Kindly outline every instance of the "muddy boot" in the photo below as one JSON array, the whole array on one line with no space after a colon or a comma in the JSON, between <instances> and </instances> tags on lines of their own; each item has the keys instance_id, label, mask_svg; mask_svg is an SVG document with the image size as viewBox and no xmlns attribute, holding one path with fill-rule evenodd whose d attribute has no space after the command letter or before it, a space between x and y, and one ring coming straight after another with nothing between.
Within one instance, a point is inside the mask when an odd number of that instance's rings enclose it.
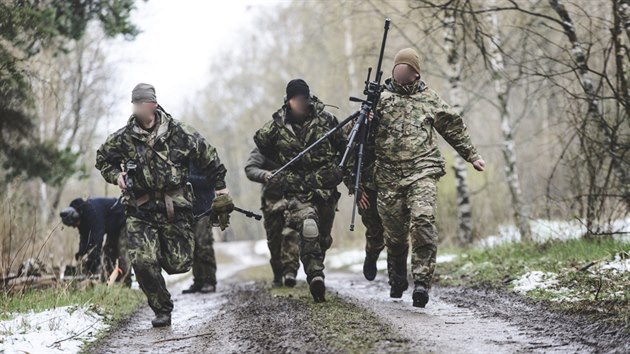
<instances>
[{"instance_id":1,"label":"muddy boot","mask_svg":"<svg viewBox=\"0 0 630 354\"><path fill-rule=\"evenodd\" d=\"M296 278L295 274L291 273L288 273L284 275L284 285L287 287L291 288L295 287L296 283Z\"/></svg>"},{"instance_id":2,"label":"muddy boot","mask_svg":"<svg viewBox=\"0 0 630 354\"><path fill-rule=\"evenodd\" d=\"M204 283L199 290L200 293L212 293L216 292L216 285L208 283Z\"/></svg>"},{"instance_id":3,"label":"muddy boot","mask_svg":"<svg viewBox=\"0 0 630 354\"><path fill-rule=\"evenodd\" d=\"M151 321L153 327L157 328L158 327L163 327L170 326L171 324L171 313L158 313L155 318Z\"/></svg>"},{"instance_id":4,"label":"muddy boot","mask_svg":"<svg viewBox=\"0 0 630 354\"><path fill-rule=\"evenodd\" d=\"M407 270L406 258L403 260L391 262L388 259L389 277L389 285L391 286L390 293L390 298L401 298L404 292L408 289Z\"/></svg>"},{"instance_id":5,"label":"muddy boot","mask_svg":"<svg viewBox=\"0 0 630 354\"><path fill-rule=\"evenodd\" d=\"M272 287L281 287L283 286L283 282L282 277L280 274L274 274L274 277L272 281Z\"/></svg>"},{"instance_id":6,"label":"muddy boot","mask_svg":"<svg viewBox=\"0 0 630 354\"><path fill-rule=\"evenodd\" d=\"M377 272L377 266L378 254L375 255L366 253L366 255L363 266L363 273L365 278L369 281L371 281L375 279Z\"/></svg>"},{"instance_id":7,"label":"muddy boot","mask_svg":"<svg viewBox=\"0 0 630 354\"><path fill-rule=\"evenodd\" d=\"M280 264L271 260L270 262L273 274L272 286L275 287L282 287L283 285L283 269L282 264Z\"/></svg>"},{"instance_id":8,"label":"muddy boot","mask_svg":"<svg viewBox=\"0 0 630 354\"><path fill-rule=\"evenodd\" d=\"M189 288L182 291L182 294L189 294L196 293L200 291L202 287L202 284L200 283L194 282Z\"/></svg>"},{"instance_id":9,"label":"muddy boot","mask_svg":"<svg viewBox=\"0 0 630 354\"><path fill-rule=\"evenodd\" d=\"M309 285L309 289L312 295L315 302L316 303L325 302L325 287L324 278L321 276L315 276L311 281Z\"/></svg>"},{"instance_id":10,"label":"muddy boot","mask_svg":"<svg viewBox=\"0 0 630 354\"><path fill-rule=\"evenodd\" d=\"M416 307L424 308L428 302L429 300L429 295L428 291L426 287L420 284L416 284L413 293L412 297L413 299L413 306Z\"/></svg>"}]
</instances>

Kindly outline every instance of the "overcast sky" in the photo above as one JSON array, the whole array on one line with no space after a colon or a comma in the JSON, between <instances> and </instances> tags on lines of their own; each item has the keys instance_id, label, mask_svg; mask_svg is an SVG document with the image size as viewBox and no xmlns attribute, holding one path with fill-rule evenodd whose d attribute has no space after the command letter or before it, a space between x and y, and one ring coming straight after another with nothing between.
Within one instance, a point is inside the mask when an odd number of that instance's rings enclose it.
<instances>
[{"instance_id":1,"label":"overcast sky","mask_svg":"<svg viewBox=\"0 0 630 354\"><path fill-rule=\"evenodd\" d=\"M113 42L109 56L118 66L115 96L120 98L113 111L112 118L103 128L106 134L113 132L124 125L131 112L130 93L135 83L144 82L155 85L159 102L170 112L177 116L177 112L183 111L186 100L208 84L209 80L208 73L213 56L232 46L235 33L242 29L250 27L252 18L261 6L275 6L283 1L271 0L239 0L219 1L197 0L151 0L147 2L138 1L137 9L132 16L133 22L143 31L134 41L128 42L117 40Z\"/></svg>"}]
</instances>

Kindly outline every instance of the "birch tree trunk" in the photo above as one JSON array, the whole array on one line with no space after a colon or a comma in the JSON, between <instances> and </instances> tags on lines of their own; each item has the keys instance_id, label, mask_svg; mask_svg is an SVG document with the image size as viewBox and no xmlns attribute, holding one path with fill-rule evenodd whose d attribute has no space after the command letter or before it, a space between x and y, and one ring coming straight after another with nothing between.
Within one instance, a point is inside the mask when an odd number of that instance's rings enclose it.
<instances>
[{"instance_id":1,"label":"birch tree trunk","mask_svg":"<svg viewBox=\"0 0 630 354\"><path fill-rule=\"evenodd\" d=\"M601 112L600 107L600 102L598 97L589 71L586 54L578 37L572 18L560 0L549 0L550 5L559 17L561 19L564 32L571 45L571 54L574 61L583 92L586 96L588 107L587 113L589 119L597 128L604 138L607 152L612 161L614 171L620 183L623 193L623 200L627 208L630 209L630 183L629 172L618 153L618 146L610 127ZM587 229L593 230L592 223L595 212L588 206L587 219ZM619 8L625 8L623 12L627 12L627 1L623 1ZM624 19L624 28L628 28Z\"/></svg>"},{"instance_id":2,"label":"birch tree trunk","mask_svg":"<svg viewBox=\"0 0 630 354\"><path fill-rule=\"evenodd\" d=\"M523 200L522 193L516 161L515 142L513 136L514 128L510 119L510 114L508 104L508 98L509 88L504 76L504 63L503 56L500 50L500 39L497 14L494 10L487 13L487 19L490 26L490 37L488 40L488 54L492 76L499 106L501 134L503 139L502 152L506 165L505 169L506 177L512 201L512 206L514 213L516 223L521 235L521 240L528 241L532 239L528 210ZM493 0L491 6L495 5Z\"/></svg>"},{"instance_id":3,"label":"birch tree trunk","mask_svg":"<svg viewBox=\"0 0 630 354\"><path fill-rule=\"evenodd\" d=\"M454 14L452 11L446 9L443 24L445 32L444 43L444 48L448 56L448 72L450 85L449 94L449 102L452 106L459 114L463 114L463 93L461 87L461 65L457 40L456 25ZM459 225L458 240L461 245L469 245L472 241L472 234L473 224L469 190L467 179L467 165L463 158L455 152L453 153L454 161L453 168L455 173L458 217Z\"/></svg>"}]
</instances>

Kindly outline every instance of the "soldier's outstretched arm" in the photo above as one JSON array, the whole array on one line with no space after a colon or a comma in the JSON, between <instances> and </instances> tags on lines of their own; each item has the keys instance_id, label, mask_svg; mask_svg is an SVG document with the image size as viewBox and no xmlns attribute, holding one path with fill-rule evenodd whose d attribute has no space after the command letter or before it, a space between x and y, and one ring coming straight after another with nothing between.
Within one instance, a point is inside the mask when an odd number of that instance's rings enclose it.
<instances>
[{"instance_id":1,"label":"soldier's outstretched arm","mask_svg":"<svg viewBox=\"0 0 630 354\"><path fill-rule=\"evenodd\" d=\"M432 93L437 101L437 108L435 112L434 122L434 126L437 131L457 152L462 158L468 162L472 163L482 158L472 143L468 130L460 114L446 103L436 94Z\"/></svg>"}]
</instances>

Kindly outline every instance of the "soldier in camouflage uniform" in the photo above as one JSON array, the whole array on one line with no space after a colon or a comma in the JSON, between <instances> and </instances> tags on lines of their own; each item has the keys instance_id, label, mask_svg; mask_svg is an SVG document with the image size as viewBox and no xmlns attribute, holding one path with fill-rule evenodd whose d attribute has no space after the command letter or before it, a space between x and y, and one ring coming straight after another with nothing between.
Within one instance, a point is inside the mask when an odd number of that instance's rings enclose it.
<instances>
[{"instance_id":1,"label":"soldier in camouflage uniform","mask_svg":"<svg viewBox=\"0 0 630 354\"><path fill-rule=\"evenodd\" d=\"M378 209L385 231L385 241L388 251L388 268L391 297L400 298L408 286L406 261L411 237L412 257L412 273L415 286L413 294L413 306L424 307L430 298L428 294L435 266L437 249L437 231L435 225L435 216L438 179L445 174L445 163L438 148L436 131L467 161L482 172L486 164L473 145L461 116L420 80L419 56L412 48L402 50L395 56L392 78L385 80L385 88L375 115L374 133L376 158L374 175L378 193Z\"/></svg>"},{"instance_id":2,"label":"soldier in camouflage uniform","mask_svg":"<svg viewBox=\"0 0 630 354\"><path fill-rule=\"evenodd\" d=\"M254 148L251 152L245 166L245 173L249 180L262 184L263 188L261 200L262 205L261 208L263 214L268 246L270 253L270 263L273 274L273 286L282 286L283 277L283 268L281 259L283 238L282 233L285 221L284 216L288 203L284 197L281 189L273 187L278 185L273 183L267 183L272 171L281 167L261 154L258 148Z\"/></svg>"},{"instance_id":3,"label":"soldier in camouflage uniform","mask_svg":"<svg viewBox=\"0 0 630 354\"><path fill-rule=\"evenodd\" d=\"M147 297L149 305L156 315L152 322L154 327L167 326L171 324L172 301L161 273L162 269L171 274L188 272L191 266L194 242L191 196L186 186L190 162L194 163L213 185L216 191L215 204L219 198L229 199L225 181L226 170L216 152L197 131L171 117L157 102L154 87L147 84L138 84L131 93L134 112L126 126L109 136L104 144L97 151L96 165L107 182L118 185L125 193L124 199L129 253L139 286ZM121 166L131 160L137 164L137 170L131 177L133 184L132 190L126 191L125 175Z\"/></svg>"},{"instance_id":4,"label":"soldier in camouflage uniform","mask_svg":"<svg viewBox=\"0 0 630 354\"><path fill-rule=\"evenodd\" d=\"M374 143L373 134L369 134L368 139L364 146L363 166L361 176L361 192L358 199L358 212L361 217L361 220L366 229L365 234L366 243L365 248L366 253L363 266L363 273L365 278L370 281L375 279L377 272L377 263L380 253L385 248L384 237L384 230L380 216L377 207L377 193L376 186L373 180L374 158ZM344 182L349 190L351 195L354 191L354 179L350 169L345 170ZM344 130L348 136L353 125L348 124ZM349 166L354 165L354 160L355 156L351 156L347 164Z\"/></svg>"},{"instance_id":5,"label":"soldier in camouflage uniform","mask_svg":"<svg viewBox=\"0 0 630 354\"><path fill-rule=\"evenodd\" d=\"M197 218L195 218L193 228L195 239L192 270L193 276L193 284L188 288L182 291L183 294L200 293L210 293L215 292L217 283L216 274L217 267L215 254L213 246L214 242L212 223L210 214ZM214 189L212 184L208 180L207 176L203 175L195 165L191 163L189 167L189 174L188 178L194 197L192 209L194 215L200 215L210 210L214 197Z\"/></svg>"},{"instance_id":6,"label":"soldier in camouflage uniform","mask_svg":"<svg viewBox=\"0 0 630 354\"><path fill-rule=\"evenodd\" d=\"M343 132L339 131L307 153L279 176L272 179L267 183L277 183L288 203L283 234L282 259L285 285L294 287L296 274L299 267L298 254L304 266L310 290L315 302L325 301L324 264L325 253L332 243L331 231L339 195L336 186L342 181L342 171L337 167L344 147ZM309 87L303 80L299 79L288 82L286 104L273 115L273 119L256 132L254 140L261 153L267 158L280 164L284 164L338 124L337 119L331 114L324 110L324 104L315 97L310 95Z\"/></svg>"}]
</instances>

